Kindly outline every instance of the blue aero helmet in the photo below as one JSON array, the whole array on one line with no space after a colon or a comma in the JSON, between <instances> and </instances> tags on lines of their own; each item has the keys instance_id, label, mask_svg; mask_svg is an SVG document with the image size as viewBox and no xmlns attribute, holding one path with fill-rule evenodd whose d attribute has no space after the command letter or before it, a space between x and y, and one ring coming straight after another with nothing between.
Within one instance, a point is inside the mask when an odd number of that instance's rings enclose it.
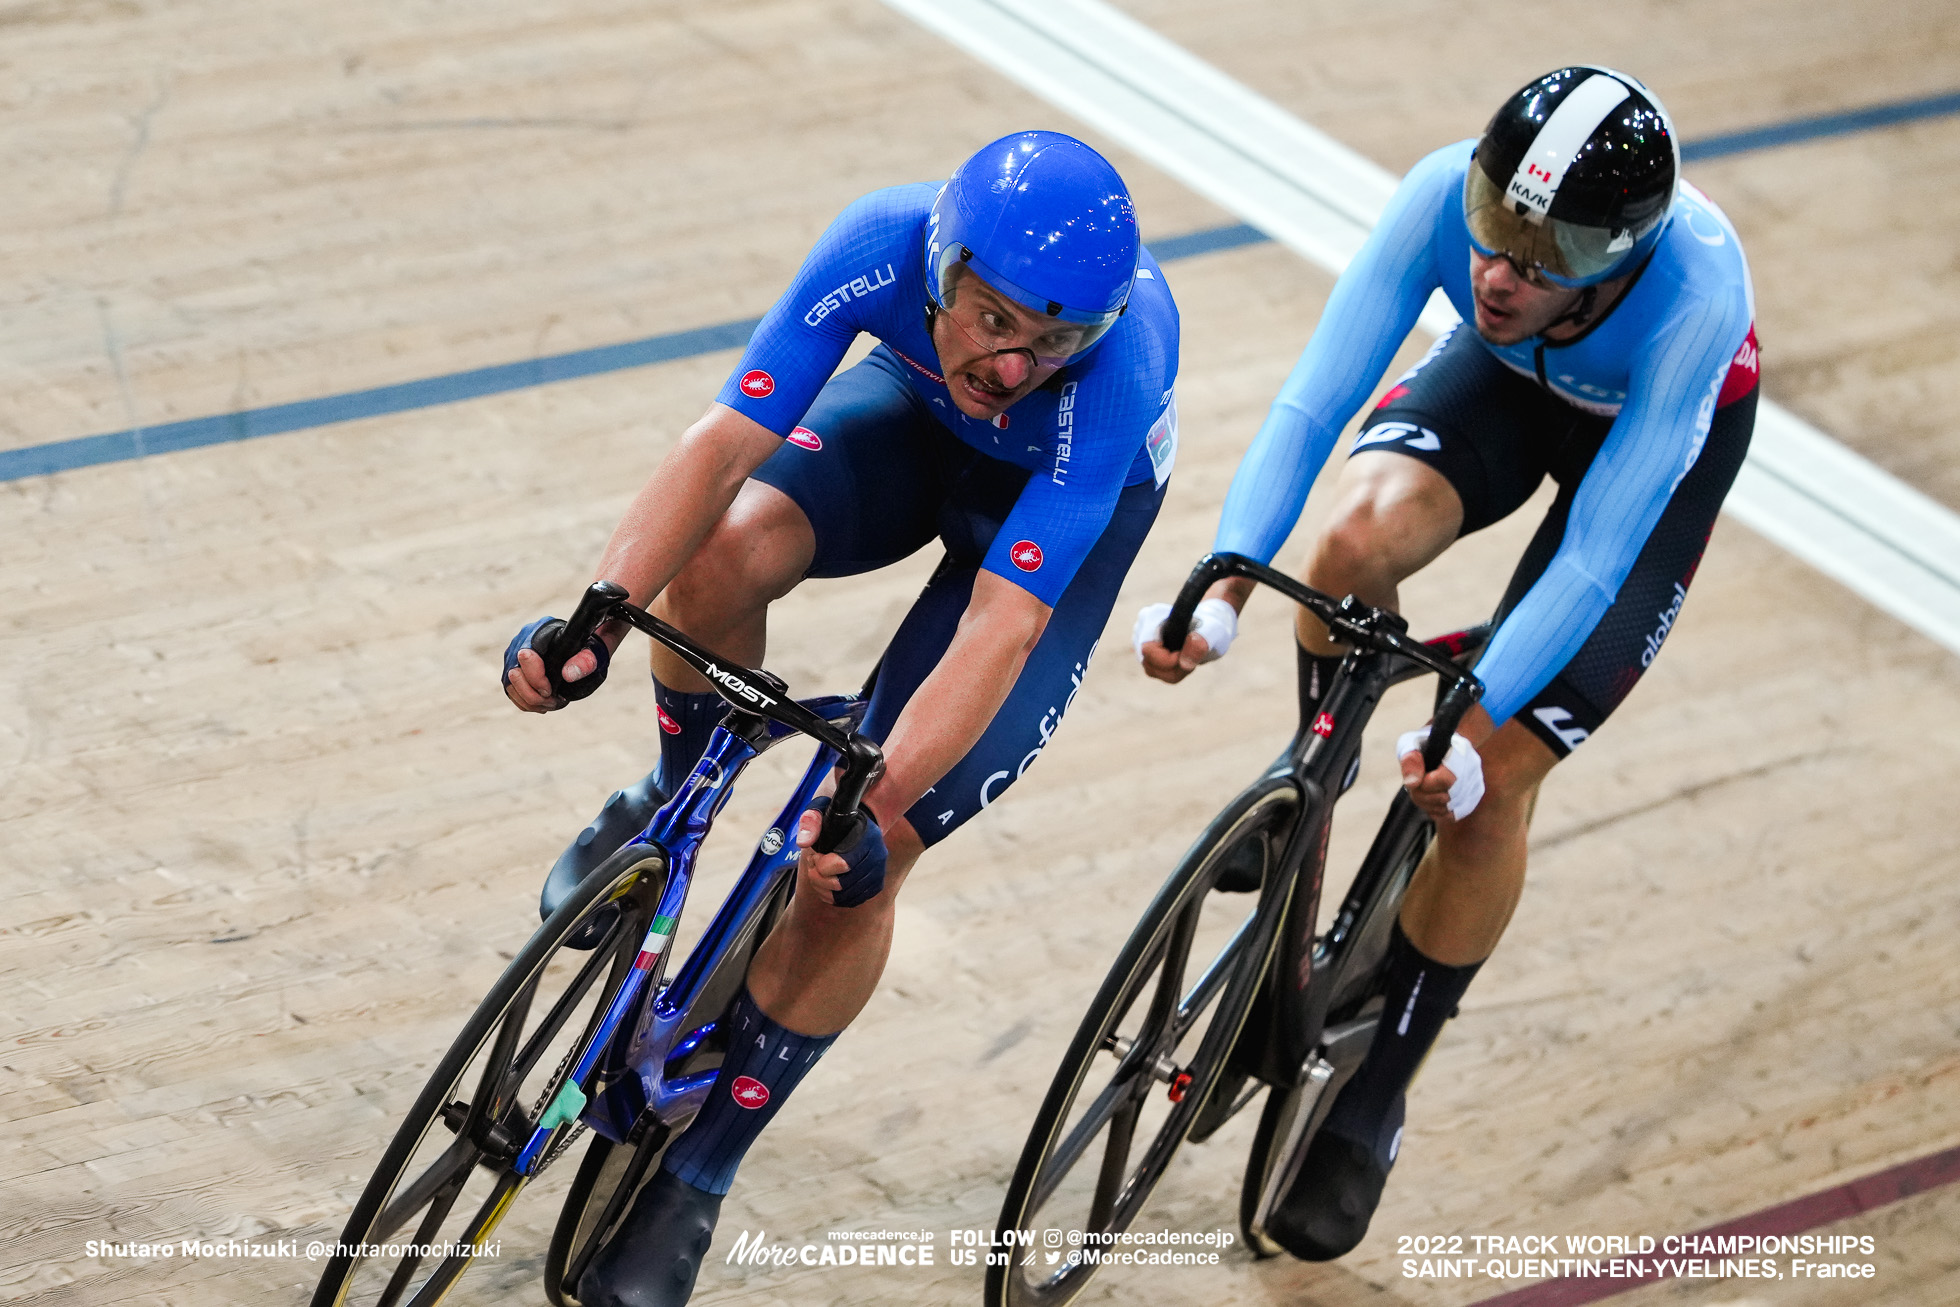
<instances>
[{"instance_id":1,"label":"blue aero helmet","mask_svg":"<svg viewBox=\"0 0 1960 1307\"><path fill-rule=\"evenodd\" d=\"M1610 69L1584 65L1562 68L1531 81L1503 103L1479 139L1465 181L1463 204L1470 243L1485 257L1505 256L1527 276L1567 288L1594 286L1632 268L1655 247L1668 222L1680 172L1678 141L1668 114L1650 90L1634 78Z\"/></svg>"},{"instance_id":2,"label":"blue aero helmet","mask_svg":"<svg viewBox=\"0 0 1960 1307\"><path fill-rule=\"evenodd\" d=\"M1116 170L1095 149L1065 134L1027 130L994 141L970 156L943 186L929 215L924 261L928 316L953 308L963 271L974 274L999 293L1055 325L1026 351L1042 365L1060 366L1087 353L1124 314L1136 274L1141 246L1131 196Z\"/></svg>"}]
</instances>

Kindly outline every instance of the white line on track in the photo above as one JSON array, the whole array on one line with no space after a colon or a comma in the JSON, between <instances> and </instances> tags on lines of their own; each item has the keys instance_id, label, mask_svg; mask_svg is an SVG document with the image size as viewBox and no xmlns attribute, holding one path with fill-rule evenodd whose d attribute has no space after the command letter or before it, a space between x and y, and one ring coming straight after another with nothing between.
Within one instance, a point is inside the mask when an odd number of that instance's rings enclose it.
<instances>
[{"instance_id":1,"label":"white line on track","mask_svg":"<svg viewBox=\"0 0 1960 1307\"><path fill-rule=\"evenodd\" d=\"M1100 0L884 0L887 5L992 66L1336 276L1359 249L1396 186L1396 177ZM1774 403L1762 402L1749 456L1724 509L1768 539L1953 651L1960 652L1960 518ZM1439 291L1426 308L1420 324L1433 334L1459 320Z\"/></svg>"}]
</instances>

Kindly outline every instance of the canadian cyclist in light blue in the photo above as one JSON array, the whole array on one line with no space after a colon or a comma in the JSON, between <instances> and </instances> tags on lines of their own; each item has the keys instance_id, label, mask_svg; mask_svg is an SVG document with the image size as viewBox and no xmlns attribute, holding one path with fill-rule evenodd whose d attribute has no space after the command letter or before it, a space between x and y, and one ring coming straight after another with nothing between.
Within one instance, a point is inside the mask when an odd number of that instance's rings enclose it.
<instances>
[{"instance_id":1,"label":"canadian cyclist in light blue","mask_svg":"<svg viewBox=\"0 0 1960 1307\"><path fill-rule=\"evenodd\" d=\"M1459 538L1514 512L1549 474L1560 491L1499 604L1499 627L1476 669L1488 688L1439 769L1423 776L1417 731L1398 744L1405 783L1439 830L1405 900L1389 959L1386 1018L1366 1061L1341 1093L1269 1229L1295 1254L1318 1260L1343 1255L1363 1237L1400 1141L1404 1090L1447 1016L1505 929L1523 886L1528 821L1541 780L1619 705L1672 629L1720 505L1745 455L1755 410L1758 368L1749 273L1734 229L1709 199L1680 181L1675 133L1657 99L1635 79L1602 68L1570 66L1533 81L1505 102L1481 138L1441 148L1413 167L1330 298L1320 322L1232 482L1214 547L1269 563L1295 525L1317 473L1438 287L1464 320L1391 387L1352 443L1331 517L1313 545L1305 579L1317 588L1394 609L1399 584ZM1145 610L1136 644L1149 674L1173 683L1227 647L1251 583L1229 580L1215 589L1185 651L1171 656L1155 637L1162 613ZM1310 722L1341 650L1303 609L1299 627L1300 694Z\"/></svg>"},{"instance_id":2,"label":"canadian cyclist in light blue","mask_svg":"<svg viewBox=\"0 0 1960 1307\"><path fill-rule=\"evenodd\" d=\"M1052 132L1024 132L987 145L945 182L882 189L850 205L820 238L787 291L765 317L708 413L682 436L628 509L596 572L710 649L750 667L764 665L767 607L806 577L864 573L940 542L946 557L887 648L861 729L882 743L887 769L865 794L866 828L831 856L809 851L819 819L805 814L796 894L757 956L725 1024L730 1044L711 1093L577 1285L581 1307L672 1307L687 1300L722 1202L747 1147L873 992L891 944L895 894L921 853L996 799L1033 765L1072 700L1131 561L1160 509L1175 455L1179 315L1155 262L1140 244L1130 196L1113 168L1085 144ZM541 905L546 912L640 828L694 768L725 708L706 680L658 644L653 649L661 767L615 795L554 866ZM522 629L505 656L505 694L525 711L552 711L597 685L624 630L603 630L561 669L560 695L529 642L543 619ZM881 342L861 364L832 375L860 332Z\"/></svg>"}]
</instances>

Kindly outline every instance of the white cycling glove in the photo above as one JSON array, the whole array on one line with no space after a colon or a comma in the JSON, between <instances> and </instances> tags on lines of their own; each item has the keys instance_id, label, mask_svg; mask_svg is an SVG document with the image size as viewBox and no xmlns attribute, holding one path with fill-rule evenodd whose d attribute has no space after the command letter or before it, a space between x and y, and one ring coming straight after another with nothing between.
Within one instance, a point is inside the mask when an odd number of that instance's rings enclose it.
<instances>
[{"instance_id":1,"label":"white cycling glove","mask_svg":"<svg viewBox=\"0 0 1960 1307\"><path fill-rule=\"evenodd\" d=\"M1452 736L1449 748L1440 765L1449 768L1456 777L1448 792L1448 807L1452 817L1461 820L1474 811L1485 792L1480 756L1475 748L1465 737L1458 734ZM1431 728L1425 727L1403 733L1397 740L1396 749L1398 760L1412 753L1419 754L1428 740Z\"/></svg>"},{"instance_id":2,"label":"white cycling glove","mask_svg":"<svg viewBox=\"0 0 1960 1307\"><path fill-rule=\"evenodd\" d=\"M1238 612L1228 601L1217 598L1208 598L1199 602L1194 611L1189 633L1205 638L1209 650L1200 662L1215 661L1227 652L1236 635ZM1141 663L1145 644L1160 639L1162 626L1172 609L1169 603L1154 603L1141 608L1133 628L1133 646Z\"/></svg>"}]
</instances>

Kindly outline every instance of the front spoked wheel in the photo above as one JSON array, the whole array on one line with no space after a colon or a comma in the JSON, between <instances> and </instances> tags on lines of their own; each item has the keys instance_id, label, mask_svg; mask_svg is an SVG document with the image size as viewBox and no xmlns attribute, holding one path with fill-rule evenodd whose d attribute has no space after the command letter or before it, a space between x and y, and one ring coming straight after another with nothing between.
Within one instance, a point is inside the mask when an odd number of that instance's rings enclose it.
<instances>
[{"instance_id":1,"label":"front spoked wheel","mask_svg":"<svg viewBox=\"0 0 1960 1307\"><path fill-rule=\"evenodd\" d=\"M1245 792L1213 822L1160 891L1129 939L1078 1030L1031 1129L1001 1214L1002 1232L1039 1226L1079 1231L1087 1237L1051 1263L1048 1250L1012 1247L988 1269L985 1298L990 1307L1056 1307L1078 1294L1096 1268L1097 1238L1128 1229L1218 1080L1269 955L1279 912L1254 910L1268 896L1216 891L1219 876L1254 860L1272 866L1298 822L1301 796L1290 780L1281 776Z\"/></svg>"},{"instance_id":2,"label":"front spoked wheel","mask_svg":"<svg viewBox=\"0 0 1960 1307\"><path fill-rule=\"evenodd\" d=\"M594 1086L567 1085L572 1066L590 1043L611 996L631 970L665 880L665 854L650 845L630 845L592 873L525 945L472 1015L408 1113L357 1203L312 1299L312 1307L432 1307L445 1297L496 1229L520 1191L560 1155L584 1128L574 1120L581 1095ZM546 1112L565 1117L525 1175L513 1165ZM590 923L602 934L596 948L569 949L565 941Z\"/></svg>"}]
</instances>

